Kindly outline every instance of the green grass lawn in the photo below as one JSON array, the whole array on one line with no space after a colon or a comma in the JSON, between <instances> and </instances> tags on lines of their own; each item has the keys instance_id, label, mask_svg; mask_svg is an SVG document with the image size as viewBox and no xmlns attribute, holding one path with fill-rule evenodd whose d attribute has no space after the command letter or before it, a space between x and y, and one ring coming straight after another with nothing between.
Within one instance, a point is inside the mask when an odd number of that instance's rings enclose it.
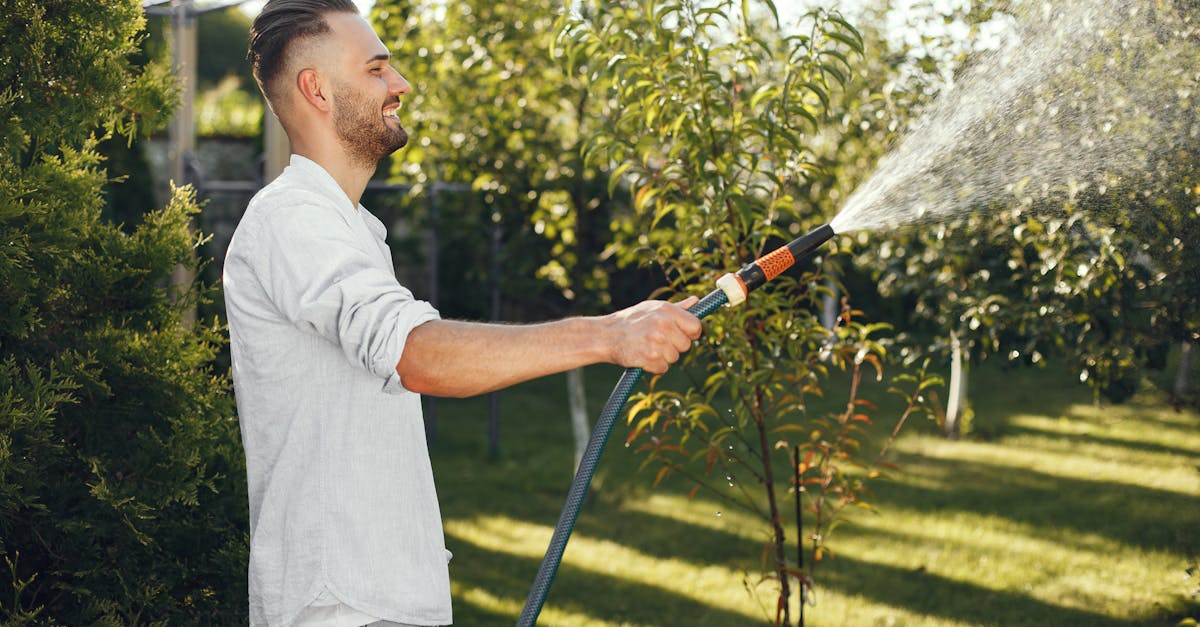
<instances>
[{"instance_id":1,"label":"green grass lawn","mask_svg":"<svg viewBox=\"0 0 1200 627\"><path fill-rule=\"evenodd\" d=\"M910 423L894 450L900 472L874 485L876 513L857 511L828 541L836 557L819 565L816 603L805 611L808 625L1173 625L1200 612L1200 416L1194 411L1175 412L1151 385L1125 405L1097 407L1072 374L1050 368L1003 371L985 366L972 373L975 436L956 442L943 441L928 424ZM622 421L614 431L539 623L543 625L653 625L726 626L771 624L774 590L760 583L759 566L767 531L757 520L712 500L685 498L689 485L677 480L651 489L652 471L637 472L641 457L622 444L629 429ZM444 512L457 625L512 625L519 612L551 534L573 473L573 449L566 406L565 375L516 387L501 394L500 456L493 460L487 453L487 399L438 400L437 434L431 448ZM620 371L597 366L587 371L592 421Z\"/></svg>"}]
</instances>

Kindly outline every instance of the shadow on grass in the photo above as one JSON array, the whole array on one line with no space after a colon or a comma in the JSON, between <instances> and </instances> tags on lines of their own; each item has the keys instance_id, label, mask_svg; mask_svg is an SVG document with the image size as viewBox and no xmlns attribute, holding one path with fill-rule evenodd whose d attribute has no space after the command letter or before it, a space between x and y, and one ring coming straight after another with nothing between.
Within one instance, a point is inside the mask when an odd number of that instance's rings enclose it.
<instances>
[{"instance_id":1,"label":"shadow on grass","mask_svg":"<svg viewBox=\"0 0 1200 627\"><path fill-rule=\"evenodd\" d=\"M574 567L567 561L559 570L543 610L543 617L557 609L584 619L584 623L603 621L636 625L682 625L711 626L762 625L767 621L753 619L741 614L706 605L666 588L591 572ZM456 584L468 590L455 598L455 625L513 625L528 593L540 560L485 549L467 542L454 542L455 554L450 571ZM511 614L484 603L473 602L469 589L483 590L488 598L519 608Z\"/></svg>"},{"instance_id":2,"label":"shadow on grass","mask_svg":"<svg viewBox=\"0 0 1200 627\"><path fill-rule=\"evenodd\" d=\"M1115 626L1141 624L1091 612L1054 605L1014 591L988 589L919 570L906 569L854 559L843 554L817 571L818 592L835 590L847 596L860 596L894 607L910 609L916 613L978 625L997 624L995 616L1036 618L1037 624L1071 626ZM611 524L603 520L581 520L580 528L648 554L669 558L690 559L700 563L735 563L753 569L756 564L746 564L747 556L758 556L761 544L732 533L712 528L703 528L645 512L621 514L622 529L613 529ZM770 623L766 619L755 621L734 615L712 623L696 623L697 606L684 604L676 613L644 616L630 612L623 606L593 607L593 613L607 619L654 625L692 625L696 624L757 625ZM822 621L820 605L809 610L809 616L818 622ZM618 593L636 598L644 591L628 589ZM570 583L555 592L568 598ZM930 603L930 598L953 599L952 603ZM652 529L653 533L633 533L629 530ZM619 613L606 614L611 609Z\"/></svg>"},{"instance_id":3,"label":"shadow on grass","mask_svg":"<svg viewBox=\"0 0 1200 627\"><path fill-rule=\"evenodd\" d=\"M576 526L577 532L593 537L610 539L648 556L662 559L683 558L702 563L722 564L742 568L755 568L764 544L721 529L696 525L642 511L622 510L607 516L581 516ZM758 527L766 534L767 527Z\"/></svg>"},{"instance_id":4,"label":"shadow on grass","mask_svg":"<svg viewBox=\"0 0 1200 627\"><path fill-rule=\"evenodd\" d=\"M1068 434L1026 425L1014 425L1010 423L1005 429L1005 436L1010 437L1028 435L1051 441L1068 443L1074 445L1081 445L1092 444L1147 453L1196 458L1200 456L1200 451L1189 448L1185 448L1124 438L1103 436L1089 433ZM1180 425L1171 425L1174 429L1178 430ZM1153 419L1147 418L1145 422L1149 422Z\"/></svg>"},{"instance_id":5,"label":"shadow on grass","mask_svg":"<svg viewBox=\"0 0 1200 627\"><path fill-rule=\"evenodd\" d=\"M1200 500L1181 493L1128 484L1064 477L998 463L900 455L897 481L877 484L873 502L886 512L887 507L989 515L1049 530L1062 539L1078 534L1096 534L1130 546L1179 552L1180 542L1199 546ZM485 416L479 405L447 405L434 455L443 510L448 519L491 513L551 527L557 519L570 479L571 440L565 410L559 411L556 399L564 395L559 383L551 380L521 390L535 401L519 405L516 395L505 397L501 460L486 461ZM579 520L576 533L612 541L656 559L677 558L697 564L722 565L734 571L757 569L762 544L739 534L637 510L621 509L621 500L640 498L654 473L633 471L642 458L620 446L627 429L619 423L600 463L597 485L603 484L598 499L590 500ZM983 625L998 624L993 616L1026 617L1031 625L1131 625L1136 623L1047 603L1012 590L993 590L929 573L855 560L843 554L818 573L819 585L830 591L860 596L929 616ZM586 618L636 625L740 626L769 624L768 618L752 619L668 589L572 567L569 555L550 594L548 606ZM980 410L976 426L994 429L1004 436L1028 433L1073 444L1094 443L1154 453L1193 455L1181 447L1087 435L1056 434L1008 421L1014 407L1033 406L1044 416L1071 414L1071 406L1091 400L1086 388L1061 389L1042 371L1004 373L1004 385L987 385L1000 377L976 371L974 401ZM540 561L451 539L456 625L512 625ZM1188 425L1158 417L1145 417L1179 431ZM905 478L914 475L926 480L912 486ZM820 606L809 615L820 623Z\"/></svg>"},{"instance_id":6,"label":"shadow on grass","mask_svg":"<svg viewBox=\"0 0 1200 627\"><path fill-rule=\"evenodd\" d=\"M1083 534L1097 534L1129 546L1145 549L1180 550L1179 530L1192 529L1193 542L1200 527L1200 501L1193 495L1134 485L1062 477L1047 473L976 461L966 464L953 460L903 456L898 463L901 469L899 481L882 483L877 487L876 504L885 511L888 507L918 508L924 511L960 511L986 515L1050 529L1067 529ZM936 487L923 487L904 482L904 474L909 468L936 480Z\"/></svg>"},{"instance_id":7,"label":"shadow on grass","mask_svg":"<svg viewBox=\"0 0 1200 627\"><path fill-rule=\"evenodd\" d=\"M857 560L842 555L817 572L818 595L821 587L838 589L849 595L858 595L895 607L913 608L923 614L978 625L998 625L996 616L1025 616L1038 625L1103 627L1136 625L1143 623L1114 618L1096 613L1050 604L1016 592L987 589L920 570L908 569ZM931 590L936 590L937 599L953 599L952 603L931 604L928 599ZM819 617L819 604L812 612ZM870 582L870 587L864 586L864 582Z\"/></svg>"}]
</instances>

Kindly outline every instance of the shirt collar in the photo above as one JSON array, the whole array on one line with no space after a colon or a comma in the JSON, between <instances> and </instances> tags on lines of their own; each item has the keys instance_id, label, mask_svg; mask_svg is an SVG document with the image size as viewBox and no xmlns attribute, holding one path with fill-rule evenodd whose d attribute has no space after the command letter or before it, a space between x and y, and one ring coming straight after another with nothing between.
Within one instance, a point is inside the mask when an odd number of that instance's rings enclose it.
<instances>
[{"instance_id":1,"label":"shirt collar","mask_svg":"<svg viewBox=\"0 0 1200 627\"><path fill-rule=\"evenodd\" d=\"M354 205L344 191L332 176L319 164L299 154L290 154L289 169L294 167L300 178L334 200L342 207L348 209L353 213L363 209L362 204Z\"/></svg>"}]
</instances>

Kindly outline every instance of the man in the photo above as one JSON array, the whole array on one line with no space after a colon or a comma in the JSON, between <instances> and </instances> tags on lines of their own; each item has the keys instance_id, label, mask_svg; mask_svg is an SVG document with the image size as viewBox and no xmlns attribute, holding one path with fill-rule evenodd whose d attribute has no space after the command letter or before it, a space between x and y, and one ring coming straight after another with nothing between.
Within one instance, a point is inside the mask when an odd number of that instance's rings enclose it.
<instances>
[{"instance_id":1,"label":"man","mask_svg":"<svg viewBox=\"0 0 1200 627\"><path fill-rule=\"evenodd\" d=\"M700 334L700 322L685 310L695 299L676 304L650 300L607 316L568 319L537 325L490 325L445 320L396 281L382 223L358 203L378 161L408 141L396 110L410 86L389 63L389 52L349 0L270 0L253 24L249 54L259 86L290 137L293 153L289 167L251 200L227 251L224 278L236 395L247 462L251 543L249 578L251 623L255 625L441 625L451 623L448 559L426 445L418 394L461 396L480 394L533 378L601 361L663 373Z\"/></svg>"}]
</instances>

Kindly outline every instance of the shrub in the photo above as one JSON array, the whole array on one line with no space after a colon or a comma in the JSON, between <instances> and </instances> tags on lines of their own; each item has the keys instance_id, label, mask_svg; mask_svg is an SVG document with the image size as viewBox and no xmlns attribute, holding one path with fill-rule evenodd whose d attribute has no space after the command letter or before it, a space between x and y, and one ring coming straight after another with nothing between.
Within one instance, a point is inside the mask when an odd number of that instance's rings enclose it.
<instances>
[{"instance_id":1,"label":"shrub","mask_svg":"<svg viewBox=\"0 0 1200 627\"><path fill-rule=\"evenodd\" d=\"M101 218L108 175L96 147L111 136L131 137L162 124L174 94L163 66L134 67L131 61L144 20L137 0L66 0L52 3L4 2L0 47L0 241L0 433L0 622L11 624L237 623L245 620L246 517L242 458L227 377L210 367L224 335L216 320L185 327L181 312L210 297L210 287L170 284L176 266L196 266L195 249L201 241L188 226L197 206L190 190L177 190L167 207L150 213L129 233Z\"/></svg>"}]
</instances>

